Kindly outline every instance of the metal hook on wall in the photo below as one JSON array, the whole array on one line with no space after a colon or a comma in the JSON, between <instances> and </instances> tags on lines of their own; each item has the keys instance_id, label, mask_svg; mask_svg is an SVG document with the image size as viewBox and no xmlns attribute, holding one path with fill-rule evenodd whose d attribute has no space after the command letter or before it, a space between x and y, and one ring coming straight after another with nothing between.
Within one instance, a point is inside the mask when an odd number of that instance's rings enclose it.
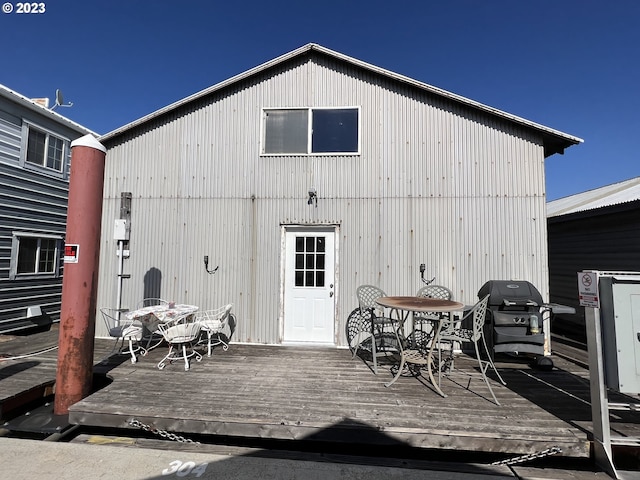
<instances>
[{"instance_id":1,"label":"metal hook on wall","mask_svg":"<svg viewBox=\"0 0 640 480\"><path fill-rule=\"evenodd\" d=\"M210 274L215 274L217 271L219 267L220 266L216 266L214 269L210 270L208 269L209 259L209 258L206 254L204 257L204 262L205 270Z\"/></svg>"}]
</instances>

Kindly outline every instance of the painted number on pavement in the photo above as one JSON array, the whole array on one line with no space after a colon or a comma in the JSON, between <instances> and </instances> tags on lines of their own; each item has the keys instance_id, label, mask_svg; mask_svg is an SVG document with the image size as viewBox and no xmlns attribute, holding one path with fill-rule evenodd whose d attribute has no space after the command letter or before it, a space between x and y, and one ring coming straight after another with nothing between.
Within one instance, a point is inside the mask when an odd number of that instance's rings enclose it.
<instances>
[{"instance_id":1,"label":"painted number on pavement","mask_svg":"<svg viewBox=\"0 0 640 480\"><path fill-rule=\"evenodd\" d=\"M191 475L198 477L202 476L205 472L208 465L207 463L196 464L195 462L190 461L184 462L177 460L170 462L169 467L165 469L161 472L163 476L175 475L178 477L185 477Z\"/></svg>"}]
</instances>

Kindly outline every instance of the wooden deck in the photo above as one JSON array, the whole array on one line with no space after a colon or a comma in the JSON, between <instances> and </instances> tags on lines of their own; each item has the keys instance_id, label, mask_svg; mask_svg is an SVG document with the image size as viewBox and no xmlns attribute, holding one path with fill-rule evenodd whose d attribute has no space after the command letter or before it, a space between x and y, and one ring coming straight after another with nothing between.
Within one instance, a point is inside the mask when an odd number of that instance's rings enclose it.
<instances>
[{"instance_id":1,"label":"wooden deck","mask_svg":"<svg viewBox=\"0 0 640 480\"><path fill-rule=\"evenodd\" d=\"M185 373L182 363L177 362L160 371L155 366L166 350L160 347L133 365L125 356L95 368L96 373L108 375L112 382L71 407L68 421L85 426L132 429L130 423L133 419L157 429L185 435L208 435L249 438L395 446L450 451L487 452L514 455L532 453L556 446L562 449L562 457L589 457L591 431L588 373L582 366L554 356L555 370L548 372L530 369L526 363L508 361L497 364L508 386L492 381L492 386L502 406L495 406L471 358L462 358L455 363L462 371L442 380L442 388L449 397L441 399L421 377L402 377L389 389L382 385L392 378L389 368L383 368L376 377L362 359L352 360L350 351L341 349L243 345L233 344L226 352L219 348ZM57 332L0 342L0 406L3 417L24 392L50 393L55 379L56 350L18 360L5 360L1 358L37 351L57 343ZM640 419L636 416L621 414L612 419L612 428L622 435L639 436ZM110 350L111 342L97 340L95 357L97 363Z\"/></svg>"}]
</instances>

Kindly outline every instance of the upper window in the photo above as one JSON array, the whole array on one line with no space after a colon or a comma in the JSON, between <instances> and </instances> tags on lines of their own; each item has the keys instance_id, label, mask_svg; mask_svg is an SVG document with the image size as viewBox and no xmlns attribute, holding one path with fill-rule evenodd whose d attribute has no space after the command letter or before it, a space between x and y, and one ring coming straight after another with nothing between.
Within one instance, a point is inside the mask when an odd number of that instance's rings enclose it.
<instances>
[{"instance_id":1,"label":"upper window","mask_svg":"<svg viewBox=\"0 0 640 480\"><path fill-rule=\"evenodd\" d=\"M26 159L27 164L37 165L57 172L62 173L64 166L64 162L67 152L67 142L63 139L52 134L46 131L35 127L31 125L27 125L28 130L26 154Z\"/></svg>"},{"instance_id":2,"label":"upper window","mask_svg":"<svg viewBox=\"0 0 640 480\"><path fill-rule=\"evenodd\" d=\"M359 152L359 109L355 107L343 108L306 108L284 109L264 109L264 115L263 154L355 154Z\"/></svg>"},{"instance_id":3,"label":"upper window","mask_svg":"<svg viewBox=\"0 0 640 480\"><path fill-rule=\"evenodd\" d=\"M18 276L33 275L41 275L57 277L59 273L59 256L61 241L61 236L44 235L25 233L18 233L14 232L13 236L10 275L12 279Z\"/></svg>"}]
</instances>

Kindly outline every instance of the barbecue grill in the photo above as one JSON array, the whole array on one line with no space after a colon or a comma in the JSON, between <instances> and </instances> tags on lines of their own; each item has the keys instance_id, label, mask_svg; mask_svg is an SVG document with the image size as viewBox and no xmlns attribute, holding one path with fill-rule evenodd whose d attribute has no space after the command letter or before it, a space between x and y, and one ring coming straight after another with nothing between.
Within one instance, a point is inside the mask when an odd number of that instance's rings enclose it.
<instances>
[{"instance_id":1,"label":"barbecue grill","mask_svg":"<svg viewBox=\"0 0 640 480\"><path fill-rule=\"evenodd\" d=\"M534 285L526 281L514 281L492 280L485 283L478 292L479 299L489 295L485 326L485 337L494 353L504 352L515 353L527 353L537 355L545 355L545 350L550 351L547 340L547 348L545 349L545 340L551 333L544 331L542 314L550 308L544 304L541 294Z\"/></svg>"}]
</instances>

